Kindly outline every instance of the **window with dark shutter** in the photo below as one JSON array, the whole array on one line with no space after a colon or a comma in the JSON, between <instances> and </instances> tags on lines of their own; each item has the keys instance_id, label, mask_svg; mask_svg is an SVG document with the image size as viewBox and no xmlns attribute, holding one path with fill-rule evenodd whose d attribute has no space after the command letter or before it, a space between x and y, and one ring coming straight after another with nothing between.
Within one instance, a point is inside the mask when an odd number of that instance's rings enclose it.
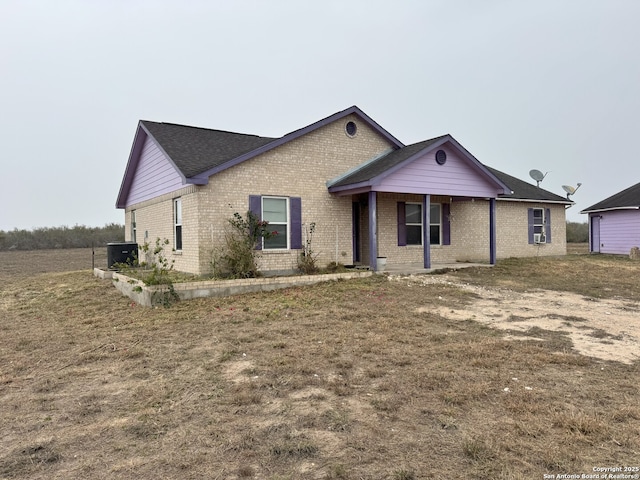
<instances>
[{"instance_id":1,"label":"window with dark shutter","mask_svg":"<svg viewBox=\"0 0 640 480\"><path fill-rule=\"evenodd\" d=\"M298 249L302 248L301 197L284 197L249 195L249 209L259 220L268 222L268 230L275 234L268 238L257 244L257 249L272 250L281 249Z\"/></svg>"}]
</instances>

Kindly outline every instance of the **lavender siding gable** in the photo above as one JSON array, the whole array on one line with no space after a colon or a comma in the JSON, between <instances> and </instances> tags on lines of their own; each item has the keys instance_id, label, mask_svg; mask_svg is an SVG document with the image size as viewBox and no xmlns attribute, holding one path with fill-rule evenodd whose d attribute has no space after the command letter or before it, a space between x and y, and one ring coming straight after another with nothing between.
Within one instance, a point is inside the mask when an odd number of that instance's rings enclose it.
<instances>
[{"instance_id":1,"label":"lavender siding gable","mask_svg":"<svg viewBox=\"0 0 640 480\"><path fill-rule=\"evenodd\" d=\"M640 210L623 210L603 212L600 214L599 231L600 252L608 254L629 254L632 247L640 247Z\"/></svg>"},{"instance_id":2,"label":"lavender siding gable","mask_svg":"<svg viewBox=\"0 0 640 480\"><path fill-rule=\"evenodd\" d=\"M439 165L435 159L435 151L431 151L384 177L378 184L373 186L373 190L385 192L408 193L461 196L472 197L496 197L498 193L497 185L482 172L459 154L452 148L442 147L448 156L445 165Z\"/></svg>"},{"instance_id":3,"label":"lavender siding gable","mask_svg":"<svg viewBox=\"0 0 640 480\"><path fill-rule=\"evenodd\" d=\"M125 204L129 206L144 201L152 199L156 197L182 188L183 184L183 179L171 162L159 148L153 140L147 137L144 142L138 163L133 178L127 199Z\"/></svg>"}]
</instances>

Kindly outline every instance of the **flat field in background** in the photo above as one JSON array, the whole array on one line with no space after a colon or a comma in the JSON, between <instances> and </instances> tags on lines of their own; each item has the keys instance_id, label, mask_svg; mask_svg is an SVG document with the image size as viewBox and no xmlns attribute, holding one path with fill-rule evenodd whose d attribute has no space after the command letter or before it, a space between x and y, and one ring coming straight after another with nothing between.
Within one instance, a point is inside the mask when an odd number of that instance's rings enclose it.
<instances>
[{"instance_id":1,"label":"flat field in background","mask_svg":"<svg viewBox=\"0 0 640 480\"><path fill-rule=\"evenodd\" d=\"M489 478L520 479L543 478L544 474L590 474L598 466L639 466L640 451L639 365L604 361L578 354L565 334L537 329L528 339L515 341L471 319L449 320L433 312L446 305L452 308L472 306L475 294L451 284L422 285L390 280L385 276L219 299L201 299L156 309L139 308L105 281L92 277L90 251L0 252L0 479L174 478L187 479L368 479ZM462 282L517 292L545 289L576 293L594 302L617 298L630 309L638 309L640 298L640 263L621 257L572 254L565 257L503 260L494 268L467 269L449 274ZM574 323L582 321L566 312L556 312Z\"/></svg>"}]
</instances>

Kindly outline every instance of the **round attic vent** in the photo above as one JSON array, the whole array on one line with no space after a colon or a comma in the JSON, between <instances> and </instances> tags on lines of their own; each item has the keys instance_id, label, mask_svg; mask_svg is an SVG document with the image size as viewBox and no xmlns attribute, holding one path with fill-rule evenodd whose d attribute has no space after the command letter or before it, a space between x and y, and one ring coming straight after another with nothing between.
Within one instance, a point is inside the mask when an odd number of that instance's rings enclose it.
<instances>
[{"instance_id":1,"label":"round attic vent","mask_svg":"<svg viewBox=\"0 0 640 480\"><path fill-rule=\"evenodd\" d=\"M440 165L444 165L446 163L447 157L446 152L443 150L438 150L435 155L436 162Z\"/></svg>"},{"instance_id":2,"label":"round attic vent","mask_svg":"<svg viewBox=\"0 0 640 480\"><path fill-rule=\"evenodd\" d=\"M345 130L348 136L352 137L356 135L357 130L357 126L354 121L350 121L345 125Z\"/></svg>"}]
</instances>

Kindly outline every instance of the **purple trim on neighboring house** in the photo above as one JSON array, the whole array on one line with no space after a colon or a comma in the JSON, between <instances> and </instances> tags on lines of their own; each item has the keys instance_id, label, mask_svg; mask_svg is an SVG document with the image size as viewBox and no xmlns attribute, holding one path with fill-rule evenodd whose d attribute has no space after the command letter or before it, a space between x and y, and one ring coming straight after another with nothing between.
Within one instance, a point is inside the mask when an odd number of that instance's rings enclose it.
<instances>
[{"instance_id":1,"label":"purple trim on neighboring house","mask_svg":"<svg viewBox=\"0 0 640 480\"><path fill-rule=\"evenodd\" d=\"M589 216L589 251L592 253L600 253L600 222L601 216L599 213L591 214Z\"/></svg>"},{"instance_id":2,"label":"purple trim on neighboring house","mask_svg":"<svg viewBox=\"0 0 640 480\"><path fill-rule=\"evenodd\" d=\"M289 201L290 211L290 249L302 249L302 231L301 208L301 197L290 197Z\"/></svg>"},{"instance_id":3,"label":"purple trim on neighboring house","mask_svg":"<svg viewBox=\"0 0 640 480\"><path fill-rule=\"evenodd\" d=\"M369 243L370 269L377 272L377 257L378 253L377 238L377 196L376 192L370 191L368 195L369 231Z\"/></svg>"},{"instance_id":4,"label":"purple trim on neighboring house","mask_svg":"<svg viewBox=\"0 0 640 480\"><path fill-rule=\"evenodd\" d=\"M443 231L442 233L443 245L451 245L450 233L451 229L450 228L450 215L451 205L448 203L442 203L442 227Z\"/></svg>"},{"instance_id":5,"label":"purple trim on neighboring house","mask_svg":"<svg viewBox=\"0 0 640 480\"><path fill-rule=\"evenodd\" d=\"M490 236L489 234L490 242L490 264L495 266L497 257L497 237L496 214L496 199L492 198L491 197L489 205L489 220Z\"/></svg>"},{"instance_id":6,"label":"purple trim on neighboring house","mask_svg":"<svg viewBox=\"0 0 640 480\"><path fill-rule=\"evenodd\" d=\"M423 202L422 206L423 218L423 265L425 269L431 269L431 256L430 221L430 207L431 203L429 194L423 195Z\"/></svg>"},{"instance_id":7,"label":"purple trim on neighboring house","mask_svg":"<svg viewBox=\"0 0 640 480\"><path fill-rule=\"evenodd\" d=\"M632 210L615 210L599 213L599 252L605 254L615 254L628 255L632 247L640 247L640 210L636 209Z\"/></svg>"},{"instance_id":8,"label":"purple trim on neighboring house","mask_svg":"<svg viewBox=\"0 0 640 480\"><path fill-rule=\"evenodd\" d=\"M405 145L397 139L365 113L356 106L352 107L332 115L296 131L290 133L265 145L238 157L189 179L189 181L206 183L211 175L213 175L280 146L336 121L349 115L354 114L358 115L362 120L381 135L388 141L393 144L395 148L400 148Z\"/></svg>"},{"instance_id":9,"label":"purple trim on neighboring house","mask_svg":"<svg viewBox=\"0 0 640 480\"><path fill-rule=\"evenodd\" d=\"M397 246L407 246L406 223L406 202L397 202Z\"/></svg>"}]
</instances>

